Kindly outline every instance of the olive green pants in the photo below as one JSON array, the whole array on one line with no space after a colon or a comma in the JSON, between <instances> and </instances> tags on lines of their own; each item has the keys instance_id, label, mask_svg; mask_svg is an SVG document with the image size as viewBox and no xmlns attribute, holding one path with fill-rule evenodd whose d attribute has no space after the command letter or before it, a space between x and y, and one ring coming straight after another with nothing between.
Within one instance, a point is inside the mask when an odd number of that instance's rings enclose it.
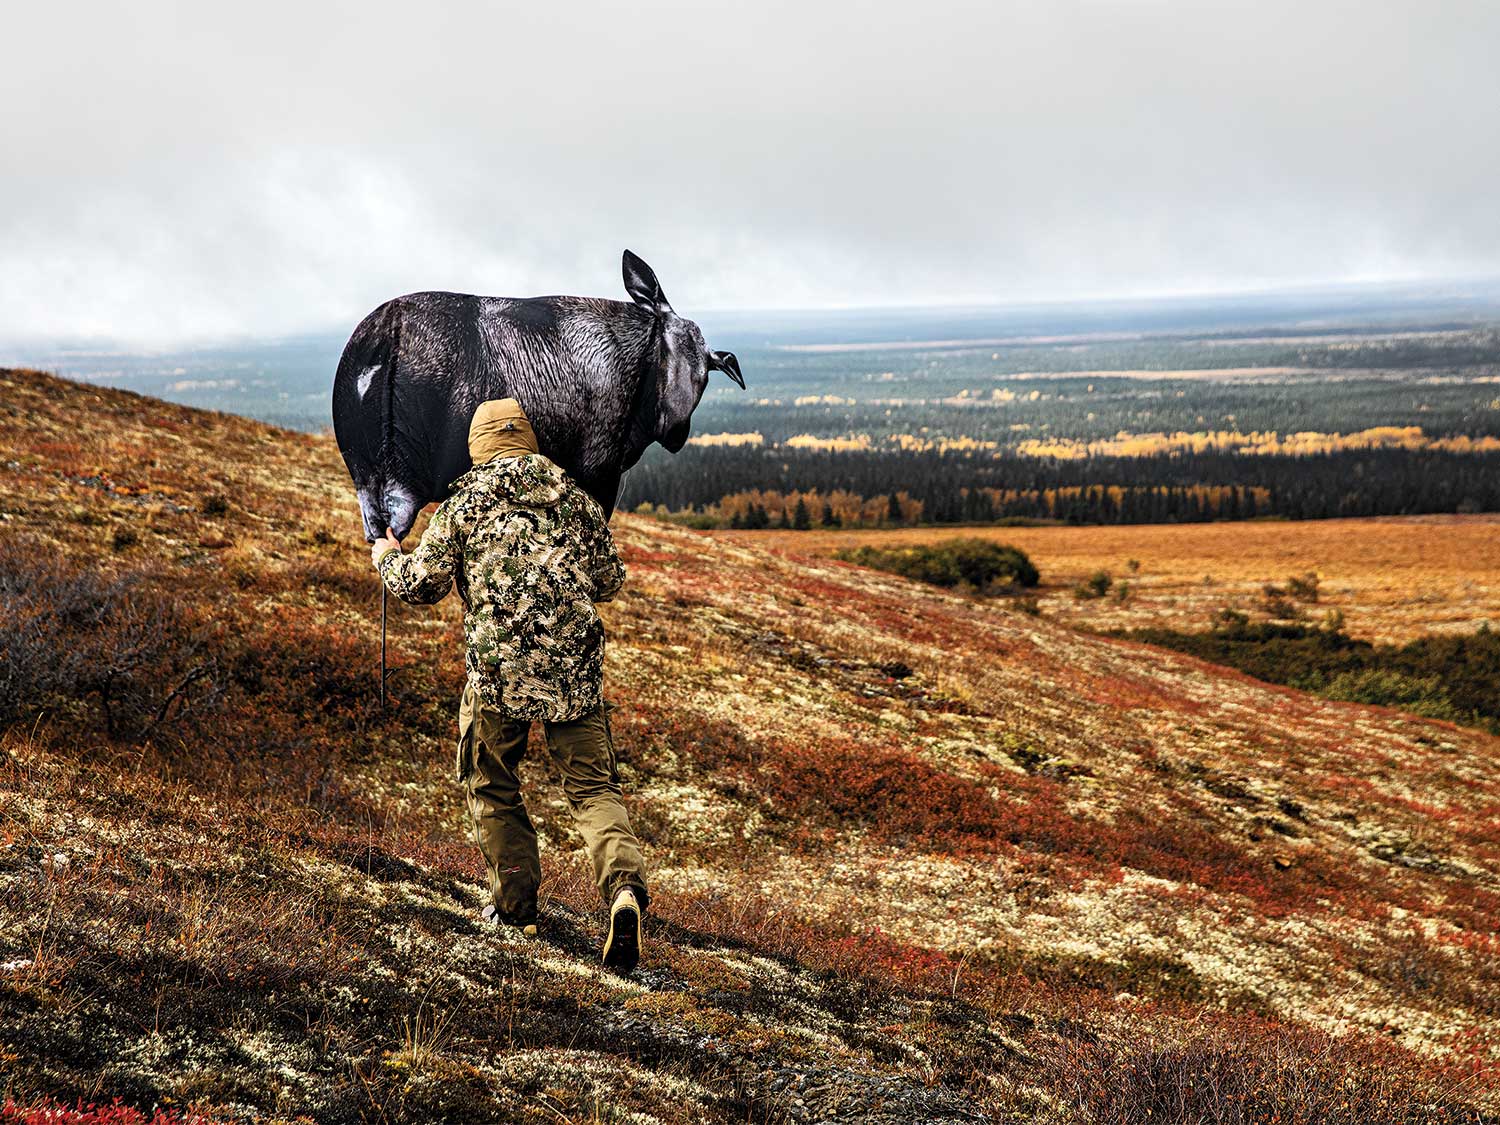
<instances>
[{"instance_id":1,"label":"olive green pants","mask_svg":"<svg viewBox=\"0 0 1500 1125\"><path fill-rule=\"evenodd\" d=\"M517 769L526 752L532 721L510 718L488 704L466 683L460 704L457 761L458 780L464 785L475 839L486 861L491 898L503 921L522 924L535 920L540 872L537 835L522 799ZM610 729L604 706L573 721L544 723L547 746L562 773L565 797L588 851L598 887L607 904L622 886L634 888L643 907L647 901L643 860L623 803Z\"/></svg>"}]
</instances>

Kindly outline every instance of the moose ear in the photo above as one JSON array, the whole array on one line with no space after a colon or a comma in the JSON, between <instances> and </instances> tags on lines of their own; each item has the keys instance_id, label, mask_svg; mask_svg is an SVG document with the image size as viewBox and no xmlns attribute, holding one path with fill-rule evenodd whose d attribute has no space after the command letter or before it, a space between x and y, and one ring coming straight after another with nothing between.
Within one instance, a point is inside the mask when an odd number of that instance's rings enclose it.
<instances>
[{"instance_id":1,"label":"moose ear","mask_svg":"<svg viewBox=\"0 0 1500 1125\"><path fill-rule=\"evenodd\" d=\"M717 370L725 372L731 379L743 389L746 385L736 356L732 352L722 351L708 351L707 366L709 370Z\"/></svg>"},{"instance_id":2,"label":"moose ear","mask_svg":"<svg viewBox=\"0 0 1500 1125\"><path fill-rule=\"evenodd\" d=\"M658 280L650 266L627 248L622 255L622 270L625 289L636 303L657 315L672 311Z\"/></svg>"}]
</instances>

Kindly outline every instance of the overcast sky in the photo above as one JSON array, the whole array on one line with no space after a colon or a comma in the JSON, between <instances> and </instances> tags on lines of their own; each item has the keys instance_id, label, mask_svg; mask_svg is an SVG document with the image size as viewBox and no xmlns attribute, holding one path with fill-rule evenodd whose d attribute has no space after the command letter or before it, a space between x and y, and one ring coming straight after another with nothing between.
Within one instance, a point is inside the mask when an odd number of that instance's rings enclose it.
<instances>
[{"instance_id":1,"label":"overcast sky","mask_svg":"<svg viewBox=\"0 0 1500 1125\"><path fill-rule=\"evenodd\" d=\"M1338 280L1500 275L1500 4L1456 0L1220 3L1213 0L796 2L470 3L100 3L26 5L7 11L0 121L0 337L101 335L151 340L348 327L383 298L425 287L510 295L567 292L620 296L619 251L629 245L653 264L677 309L998 301L1249 288Z\"/></svg>"}]
</instances>

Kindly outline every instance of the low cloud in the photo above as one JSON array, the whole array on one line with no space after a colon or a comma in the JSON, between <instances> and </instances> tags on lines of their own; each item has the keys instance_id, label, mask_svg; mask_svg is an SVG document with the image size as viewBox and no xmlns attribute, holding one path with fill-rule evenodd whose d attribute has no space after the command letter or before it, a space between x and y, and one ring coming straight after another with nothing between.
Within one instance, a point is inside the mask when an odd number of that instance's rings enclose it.
<instances>
[{"instance_id":1,"label":"low cloud","mask_svg":"<svg viewBox=\"0 0 1500 1125\"><path fill-rule=\"evenodd\" d=\"M619 293L618 252L628 244L657 266L668 294L681 309L981 301L1244 288L1336 279L1500 274L1500 222L1490 201L1499 175L1500 72L1486 55L1500 36L1500 10L1489 4L1100 2L973 5L932 4L334 5L260 4L251 9L154 2L77 11L37 5L11 16L0 92L14 111L0 125L8 169L0 182L0 337L101 335L146 340L347 326L384 297L425 287L496 293Z\"/></svg>"}]
</instances>

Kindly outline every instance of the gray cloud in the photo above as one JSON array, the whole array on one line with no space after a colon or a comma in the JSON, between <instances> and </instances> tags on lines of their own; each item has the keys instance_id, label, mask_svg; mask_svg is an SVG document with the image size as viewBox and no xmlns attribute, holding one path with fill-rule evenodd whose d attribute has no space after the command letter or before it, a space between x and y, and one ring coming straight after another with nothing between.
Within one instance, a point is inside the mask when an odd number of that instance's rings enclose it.
<instances>
[{"instance_id":1,"label":"gray cloud","mask_svg":"<svg viewBox=\"0 0 1500 1125\"><path fill-rule=\"evenodd\" d=\"M344 326L393 293L435 287L494 293L618 292L618 250L627 244L647 256L683 309L991 300L1246 287L1329 279L1500 274L1500 223L1491 200L1500 171L1500 71L1487 56L1500 37L1500 7L1482 2L1151 2L925 3L343 4L263 3L241 8L149 0L135 5L33 5L9 17L0 201L0 336L100 334L147 339Z\"/></svg>"}]
</instances>

